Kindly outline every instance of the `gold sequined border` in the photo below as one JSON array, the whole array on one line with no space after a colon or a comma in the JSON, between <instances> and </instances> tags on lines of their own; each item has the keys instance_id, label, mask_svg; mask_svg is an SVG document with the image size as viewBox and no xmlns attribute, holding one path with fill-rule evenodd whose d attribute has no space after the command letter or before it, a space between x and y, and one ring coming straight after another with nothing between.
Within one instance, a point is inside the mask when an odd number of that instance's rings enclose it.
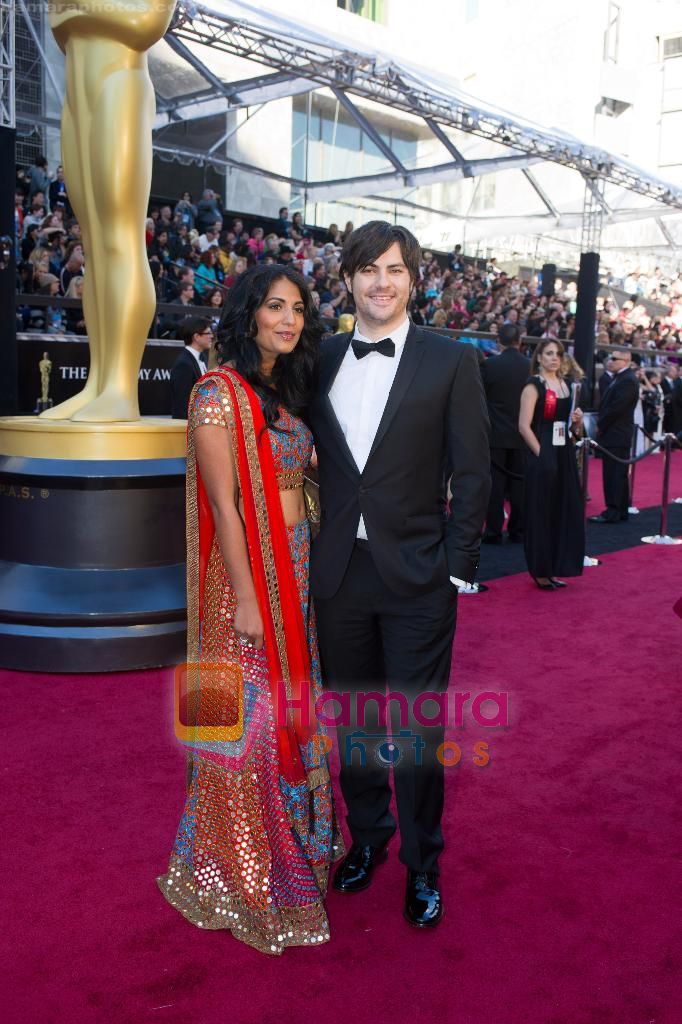
<instances>
[{"instance_id":1,"label":"gold sequined border","mask_svg":"<svg viewBox=\"0 0 682 1024\"><path fill-rule=\"evenodd\" d=\"M287 490L292 490L303 487L304 479L304 473L302 469L295 469L280 472L276 474L277 484L280 491Z\"/></svg>"},{"instance_id":2,"label":"gold sequined border","mask_svg":"<svg viewBox=\"0 0 682 1024\"><path fill-rule=\"evenodd\" d=\"M287 907L266 911L247 906L241 899L227 894L219 889L198 889L190 868L175 855L171 856L168 873L158 878L157 883L166 900L193 924L207 930L229 930L242 941L266 954L279 955L289 946L319 945L329 940L329 925L322 899L301 907ZM325 883L328 869L324 866Z\"/></svg>"},{"instance_id":3,"label":"gold sequined border","mask_svg":"<svg viewBox=\"0 0 682 1024\"><path fill-rule=\"evenodd\" d=\"M258 526L258 532L275 634L287 700L291 700L291 688L280 595L274 555L268 525L267 509L264 486L258 454L256 434L249 397L244 386L237 381L233 381L242 422L251 487L253 492L255 509ZM220 380L220 385L223 390L227 386Z\"/></svg>"}]
</instances>

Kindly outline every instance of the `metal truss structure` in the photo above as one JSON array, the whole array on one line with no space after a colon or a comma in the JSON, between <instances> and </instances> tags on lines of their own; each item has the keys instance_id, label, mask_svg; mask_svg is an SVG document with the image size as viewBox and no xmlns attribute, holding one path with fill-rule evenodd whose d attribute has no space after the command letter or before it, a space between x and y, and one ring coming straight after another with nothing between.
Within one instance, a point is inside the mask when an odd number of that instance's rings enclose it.
<instances>
[{"instance_id":1,"label":"metal truss structure","mask_svg":"<svg viewBox=\"0 0 682 1024\"><path fill-rule=\"evenodd\" d=\"M14 0L0 0L0 127L9 128L14 128L16 123L15 106L15 36L14 31L15 17Z\"/></svg>"},{"instance_id":2,"label":"metal truss structure","mask_svg":"<svg viewBox=\"0 0 682 1024\"><path fill-rule=\"evenodd\" d=\"M593 182L610 183L669 207L682 210L682 189L648 174L616 156L496 110L481 107L446 80L434 76L426 77L419 70L376 54L347 49L313 30L289 24L284 18L258 16L258 10L245 3L225 3L220 7L180 0L167 40L207 82L207 89L160 102L157 109L171 119L190 119L194 109L203 116L216 99L232 109L327 86L365 131L367 120L354 105L351 96L358 96L423 119L451 156L453 161L428 168L407 170L382 139L373 138L393 168L386 173L304 184L309 198L322 197L326 200L472 176L514 168L526 168L535 161L550 161L575 170ZM238 82L224 83L211 73L185 43L196 44L265 65L275 72ZM446 134L448 127L512 149L512 155L468 162ZM530 182L551 211L555 210L531 177Z\"/></svg>"},{"instance_id":3,"label":"metal truss structure","mask_svg":"<svg viewBox=\"0 0 682 1024\"><path fill-rule=\"evenodd\" d=\"M490 217L467 214L464 219L480 232L502 231L538 234L553 230L582 230L581 251L598 250L603 225L642 219L655 219L661 239L675 249L674 237L661 220L682 211L682 189L640 169L621 158L553 129L549 130L492 106L485 106L461 91L453 80L405 62L391 54L368 49L360 40L335 38L319 30L253 5L249 0L179 0L165 43L206 85L202 88L182 92L183 75L178 76L178 93L170 96L158 92L154 150L161 158L232 168L284 183L310 203L364 197L451 218L454 213L413 202L401 190L513 170L520 171L542 204L542 213ZM164 139L164 127L239 109L246 110L246 121L272 100L309 93L326 87L338 104L384 156L387 166L376 173L323 180L302 179L239 160L225 152L225 144L245 122L231 125L206 150ZM441 145L444 160L425 167L406 167L356 100L372 102L417 119ZM21 76L14 75L11 43L16 8L33 40L51 87L59 95L59 86L24 0L0 0L1 123L14 118L15 87L22 90ZM583 210L562 210L532 172L533 164L554 163L578 172L586 182ZM224 81L209 58L211 49L264 67L261 74L235 81ZM604 197L607 184L651 200L651 205L626 208L615 201L611 210ZM459 148L466 135L489 141L491 155L473 158ZM57 120L32 112L17 118L24 127L57 126Z\"/></svg>"},{"instance_id":4,"label":"metal truss structure","mask_svg":"<svg viewBox=\"0 0 682 1024\"><path fill-rule=\"evenodd\" d=\"M585 175L585 188L583 208L581 240L581 252L599 252L604 215L611 212L604 198L604 192L605 180L594 175Z\"/></svg>"}]
</instances>

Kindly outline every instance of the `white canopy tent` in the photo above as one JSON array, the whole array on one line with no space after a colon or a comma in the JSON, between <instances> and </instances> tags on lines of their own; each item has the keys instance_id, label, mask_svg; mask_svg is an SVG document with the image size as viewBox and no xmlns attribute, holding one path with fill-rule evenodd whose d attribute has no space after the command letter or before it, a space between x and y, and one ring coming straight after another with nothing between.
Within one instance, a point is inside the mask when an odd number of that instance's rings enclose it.
<instances>
[{"instance_id":1,"label":"white canopy tent","mask_svg":"<svg viewBox=\"0 0 682 1024\"><path fill-rule=\"evenodd\" d=\"M150 68L158 99L154 146L160 158L233 170L276 182L309 202L381 200L406 211L420 211L441 238L466 236L468 241L542 236L581 250L602 234L600 245L672 255L682 246L682 189L623 159L557 129L541 125L467 94L454 80L355 37L321 31L318 27L242 0L179 1L170 31L150 52ZM369 173L333 176L293 175L290 153L274 162L262 152L236 158L230 139L272 101L312 95L329 97L358 126L380 156ZM416 159L399 154L376 125L381 111L403 120L430 140ZM491 213L475 210L471 188L448 193L445 201L437 184L482 183L492 174L514 185L500 190L504 198ZM192 124L216 114L225 116L225 129L207 145L192 138ZM54 65L61 55L47 54L35 34L51 87L58 99L63 77ZM169 129L179 124L188 129L180 145ZM626 245L617 225L632 225ZM43 124L56 125L55 118L43 117ZM18 7L28 18L23 0Z\"/></svg>"},{"instance_id":2,"label":"white canopy tent","mask_svg":"<svg viewBox=\"0 0 682 1024\"><path fill-rule=\"evenodd\" d=\"M490 104L483 105L449 78L335 32L332 38L313 26L241 0L209 0L199 4L180 0L171 30L151 54L152 74L157 90L156 150L166 158L193 159L220 167L231 167L282 182L311 202L386 196L395 204L427 209L414 195L419 186L506 173L515 175L514 190L523 208L496 212L494 216L477 215L469 211L429 207L430 213L459 234L466 219L466 237L471 240L503 235L565 235L566 243L578 246L587 215L605 226L639 222L638 245L670 251L677 248L677 219L682 207L682 189L612 154L556 129L547 128ZM280 171L233 158L225 146L235 127L207 151L164 144L162 126L246 107L252 113L271 101L323 89L357 122L385 158L385 167L372 174L317 179L294 177L285 160ZM396 154L372 125L372 111L382 107L421 123L437 141L438 160L411 167ZM588 212L582 198L582 183L579 174L594 194ZM554 164L572 179L568 189L556 173L545 173Z\"/></svg>"}]
</instances>

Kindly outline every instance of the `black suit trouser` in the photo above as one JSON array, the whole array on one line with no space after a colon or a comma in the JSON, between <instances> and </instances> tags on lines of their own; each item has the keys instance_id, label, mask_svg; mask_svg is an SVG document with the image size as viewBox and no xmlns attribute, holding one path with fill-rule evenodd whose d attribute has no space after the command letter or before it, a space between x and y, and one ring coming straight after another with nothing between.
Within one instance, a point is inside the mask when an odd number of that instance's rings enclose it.
<instances>
[{"instance_id":1,"label":"black suit trouser","mask_svg":"<svg viewBox=\"0 0 682 1024\"><path fill-rule=\"evenodd\" d=\"M524 490L525 454L524 450L515 448L490 448L491 464L491 489L486 520L485 536L501 537L504 524L504 504L505 494L509 495L510 513L507 529L510 538L522 539L524 521L523 510ZM519 479L509 474L515 474Z\"/></svg>"},{"instance_id":2,"label":"black suit trouser","mask_svg":"<svg viewBox=\"0 0 682 1024\"><path fill-rule=\"evenodd\" d=\"M436 701L427 699L421 710L413 701L426 691L443 695L446 691L450 673L458 590L449 580L436 590L416 597L405 597L390 591L377 572L369 550L355 547L341 587L333 598L314 601L326 691L344 695L339 703L325 703L325 714L344 716L337 730L341 768L340 783L348 811L348 824L354 843L382 846L397 829L389 806L391 797L389 774L393 766L401 842L399 859L414 871L437 871L437 859L443 847L441 822L444 800L444 767L437 750L444 739L444 725L423 725L423 719L436 719ZM383 695L395 693L382 717L380 701L369 699L366 704L362 695L373 692Z\"/></svg>"},{"instance_id":3,"label":"black suit trouser","mask_svg":"<svg viewBox=\"0 0 682 1024\"><path fill-rule=\"evenodd\" d=\"M628 517L629 493L628 466L613 460L608 455L602 454L602 461L603 488L606 508L605 517L615 522ZM630 448L609 446L606 450L621 459L628 459L631 454Z\"/></svg>"}]
</instances>

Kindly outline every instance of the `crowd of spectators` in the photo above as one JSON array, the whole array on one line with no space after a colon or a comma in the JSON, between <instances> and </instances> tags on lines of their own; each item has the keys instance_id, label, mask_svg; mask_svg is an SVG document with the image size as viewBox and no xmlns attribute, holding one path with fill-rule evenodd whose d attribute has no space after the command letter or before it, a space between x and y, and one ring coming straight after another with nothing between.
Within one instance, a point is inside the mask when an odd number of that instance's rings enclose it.
<instances>
[{"instance_id":1,"label":"crowd of spectators","mask_svg":"<svg viewBox=\"0 0 682 1024\"><path fill-rule=\"evenodd\" d=\"M281 207L276 218L258 225L253 217L248 229L240 217L227 217L218 193L207 188L197 201L186 191L174 203L151 205L146 225L146 245L159 303L177 306L178 310L158 312L150 333L158 337L176 337L179 321L194 307L212 307L216 325L226 293L241 273L256 262L292 264L308 279L314 301L324 319L333 322L343 313L353 313L353 305L340 273L341 245L353 226L331 224L326 231L306 226L299 212L290 217L288 207ZM461 331L487 352L496 351L495 336L504 323L518 324L522 335L538 338L555 338L570 344L574 332L577 297L576 281L557 279L554 296L542 295L537 276L526 278L507 273L493 257L487 261L469 259L458 245L448 256L425 250L419 279L412 298L411 315L415 323ZM38 157L30 169L18 172L15 205L18 291L49 296L80 297L87 260L60 166L51 177L44 157ZM619 303L611 298L599 298L597 318L597 348L607 344L625 345L641 351L637 361L651 368L682 360L682 276L669 280L656 269L643 286L642 275L630 276L622 282L626 286L637 284L629 300ZM82 334L86 331L82 310L19 304L18 319L19 329ZM667 312L650 313L642 300L645 293L662 301L666 296Z\"/></svg>"},{"instance_id":2,"label":"crowd of spectators","mask_svg":"<svg viewBox=\"0 0 682 1024\"><path fill-rule=\"evenodd\" d=\"M666 272L659 266L654 266L653 269L640 266L634 266L628 260L621 265L617 264L605 270L605 282L610 287L617 288L638 299L646 299L668 305L677 304L682 297L682 271L678 269L674 272Z\"/></svg>"}]
</instances>

